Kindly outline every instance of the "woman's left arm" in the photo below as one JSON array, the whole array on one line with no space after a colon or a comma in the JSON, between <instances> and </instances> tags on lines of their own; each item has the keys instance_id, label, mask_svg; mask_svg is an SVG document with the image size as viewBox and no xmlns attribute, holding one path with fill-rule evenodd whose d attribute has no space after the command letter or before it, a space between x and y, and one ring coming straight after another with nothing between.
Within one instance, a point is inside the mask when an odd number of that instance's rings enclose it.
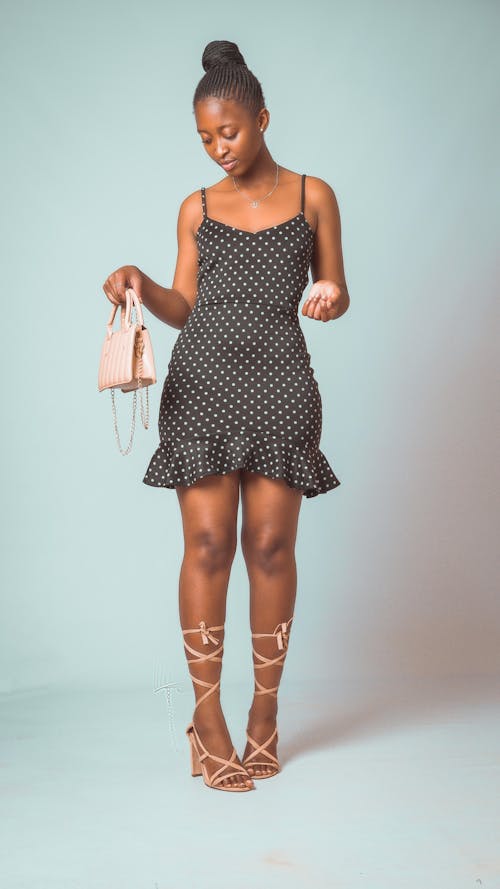
<instances>
[{"instance_id":1,"label":"woman's left arm","mask_svg":"<svg viewBox=\"0 0 500 889\"><path fill-rule=\"evenodd\" d=\"M308 187L307 200L310 206L316 210L317 221L311 265L313 284L302 307L302 314L315 320L327 321L336 319L346 312L351 302L346 282L342 254L340 213L336 197L332 188L323 179L307 176Z\"/></svg>"}]
</instances>

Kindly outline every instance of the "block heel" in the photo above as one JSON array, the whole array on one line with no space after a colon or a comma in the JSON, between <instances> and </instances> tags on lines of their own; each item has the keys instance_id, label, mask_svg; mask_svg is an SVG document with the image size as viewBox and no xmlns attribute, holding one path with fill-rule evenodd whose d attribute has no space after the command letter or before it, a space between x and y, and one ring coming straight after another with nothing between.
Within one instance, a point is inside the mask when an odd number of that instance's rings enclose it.
<instances>
[{"instance_id":1,"label":"block heel","mask_svg":"<svg viewBox=\"0 0 500 889\"><path fill-rule=\"evenodd\" d=\"M193 777L202 775L201 765L198 753L195 744L193 733L194 727L192 722L185 731L188 737L190 748L191 769L191 773Z\"/></svg>"}]
</instances>

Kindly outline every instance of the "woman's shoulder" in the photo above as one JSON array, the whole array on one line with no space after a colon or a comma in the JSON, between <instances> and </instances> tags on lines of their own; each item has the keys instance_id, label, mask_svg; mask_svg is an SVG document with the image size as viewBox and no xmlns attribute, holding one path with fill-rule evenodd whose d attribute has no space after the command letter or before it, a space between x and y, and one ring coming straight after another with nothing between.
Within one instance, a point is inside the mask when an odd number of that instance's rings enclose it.
<instances>
[{"instance_id":1,"label":"woman's shoulder","mask_svg":"<svg viewBox=\"0 0 500 889\"><path fill-rule=\"evenodd\" d=\"M182 201L180 205L180 211L188 211L196 206L200 205L201 201L201 195L202 185L200 187L186 196Z\"/></svg>"},{"instance_id":2,"label":"woman's shoulder","mask_svg":"<svg viewBox=\"0 0 500 889\"><path fill-rule=\"evenodd\" d=\"M295 183L305 177L305 193L307 202L311 209L318 212L328 206L336 205L336 198L335 193L332 187L327 181L320 177L311 174L306 171L300 172L290 170L282 167L281 170L285 174L289 184Z\"/></svg>"},{"instance_id":3,"label":"woman's shoulder","mask_svg":"<svg viewBox=\"0 0 500 889\"><path fill-rule=\"evenodd\" d=\"M329 212L338 215L339 211L337 199L334 189L328 182L321 178L307 174L305 184L306 199L309 205L315 213L324 215Z\"/></svg>"},{"instance_id":4,"label":"woman's shoulder","mask_svg":"<svg viewBox=\"0 0 500 889\"><path fill-rule=\"evenodd\" d=\"M201 187L189 194L181 201L178 212L177 227L179 237L181 232L190 233L194 238L201 223L203 216L203 211L201 193Z\"/></svg>"},{"instance_id":5,"label":"woman's shoulder","mask_svg":"<svg viewBox=\"0 0 500 889\"><path fill-rule=\"evenodd\" d=\"M294 171L280 166L280 178L283 181L287 181L290 183L298 181L305 175L306 188L312 189L320 195L333 190L329 184L323 179L313 175L305 170L301 171Z\"/></svg>"},{"instance_id":6,"label":"woman's shoulder","mask_svg":"<svg viewBox=\"0 0 500 889\"><path fill-rule=\"evenodd\" d=\"M332 187L328 182L321 178L307 173L306 176L306 187L313 198L315 197L320 201L333 197L335 193Z\"/></svg>"},{"instance_id":7,"label":"woman's shoulder","mask_svg":"<svg viewBox=\"0 0 500 889\"><path fill-rule=\"evenodd\" d=\"M202 212L202 206L201 187L186 196L181 202L179 209L179 221L187 220L192 224L194 224Z\"/></svg>"}]
</instances>

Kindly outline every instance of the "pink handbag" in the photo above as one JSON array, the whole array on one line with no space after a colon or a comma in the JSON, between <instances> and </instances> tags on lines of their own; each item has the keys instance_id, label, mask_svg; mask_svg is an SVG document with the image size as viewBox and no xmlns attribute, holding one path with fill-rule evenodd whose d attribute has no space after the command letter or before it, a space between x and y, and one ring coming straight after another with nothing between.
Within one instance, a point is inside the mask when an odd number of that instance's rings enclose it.
<instances>
[{"instance_id":1,"label":"pink handbag","mask_svg":"<svg viewBox=\"0 0 500 889\"><path fill-rule=\"evenodd\" d=\"M134 436L137 400L137 389L140 393L141 417L144 428L149 428L149 386L157 381L150 335L144 324L141 302L132 288L127 288L126 293L126 305L121 305L121 327L114 331L112 329L118 306L114 304L108 321L106 334L101 353L98 376L98 387L99 391L109 388L111 392L115 434L119 450L124 455L130 453ZM133 392L133 409L130 439L126 450L122 450L117 425L114 388L121 388L122 392ZM146 394L146 414L143 406L142 391L145 387ZM134 307L136 311L136 323L131 323L131 312Z\"/></svg>"}]
</instances>

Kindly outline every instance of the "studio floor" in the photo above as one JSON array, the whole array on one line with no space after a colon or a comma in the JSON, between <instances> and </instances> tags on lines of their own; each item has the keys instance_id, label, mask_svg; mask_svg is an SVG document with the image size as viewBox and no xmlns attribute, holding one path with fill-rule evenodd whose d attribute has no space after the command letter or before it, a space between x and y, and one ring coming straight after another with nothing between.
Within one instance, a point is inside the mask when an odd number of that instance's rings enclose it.
<instances>
[{"instance_id":1,"label":"studio floor","mask_svg":"<svg viewBox=\"0 0 500 889\"><path fill-rule=\"evenodd\" d=\"M255 792L228 793L207 788L201 777L191 777L186 727L193 713L193 692L187 681L172 691L147 689L108 691L39 689L0 696L1 727L2 886L9 889L310 889L500 889L500 677L380 681L360 680L295 685L284 677L280 694L278 753L283 769L276 777L256 782ZM228 725L240 756L243 751L249 690L222 680L221 698Z\"/></svg>"}]
</instances>

